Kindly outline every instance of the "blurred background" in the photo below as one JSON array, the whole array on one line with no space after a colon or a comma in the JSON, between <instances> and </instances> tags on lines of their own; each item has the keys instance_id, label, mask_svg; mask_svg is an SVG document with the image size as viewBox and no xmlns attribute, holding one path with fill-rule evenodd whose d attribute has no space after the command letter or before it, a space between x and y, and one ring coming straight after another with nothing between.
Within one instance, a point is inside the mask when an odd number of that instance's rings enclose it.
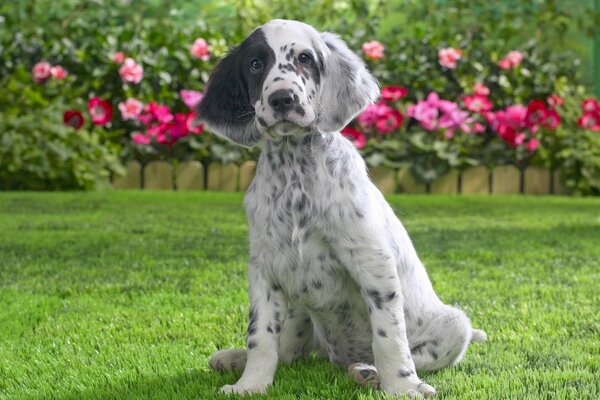
<instances>
[{"instance_id":1,"label":"blurred background","mask_svg":"<svg viewBox=\"0 0 600 400\"><path fill-rule=\"evenodd\" d=\"M413 181L429 190L451 172L458 178L457 189L460 193L467 172L479 167L491 181L495 168L512 166L522 181L526 170L534 166L549 172L552 193L559 184L568 193L600 194L600 31L600 0L506 0L493 2L482 0L310 1L303 2L235 0L231 1L27 0L0 4L0 189L5 190L62 190L103 188L131 173L138 174L152 162L161 161L172 167L162 174L173 174L172 187L177 187L177 166L194 161L203 177L201 188L208 187L209 164L239 165L257 158L257 149L241 149L215 137L194 122L194 108L217 61L257 26L273 18L298 19L321 29L336 32L362 57L382 84L383 100L367 109L342 132L356 145L372 168L387 168L397 174L405 169ZM395 183L389 191L403 190Z\"/></svg>"}]
</instances>

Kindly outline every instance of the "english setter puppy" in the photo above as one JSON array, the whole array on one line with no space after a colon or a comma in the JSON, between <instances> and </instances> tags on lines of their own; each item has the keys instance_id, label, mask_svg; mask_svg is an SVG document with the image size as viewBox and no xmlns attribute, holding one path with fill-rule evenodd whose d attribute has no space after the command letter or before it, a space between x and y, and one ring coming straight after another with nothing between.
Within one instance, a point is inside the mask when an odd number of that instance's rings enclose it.
<instances>
[{"instance_id":1,"label":"english setter puppy","mask_svg":"<svg viewBox=\"0 0 600 400\"><path fill-rule=\"evenodd\" d=\"M255 177L246 194L244 202L249 222L250 257L248 267L250 314L245 349L220 350L210 360L211 367L217 370L244 369L237 383L220 388L225 393L265 392L272 382L279 361L288 364L315 351L335 363L347 368L352 377L360 383L378 386L388 394L433 395L435 389L418 378L416 369L435 370L458 363L463 357L470 341L484 341L484 331L473 329L465 312L440 302L406 231L380 192L369 178L364 161L351 143L339 133L342 128L379 95L378 84L362 62L337 35L320 32L298 21L274 20L256 29L216 66L197 111L209 130L243 146L260 145L262 150Z\"/></svg>"}]
</instances>

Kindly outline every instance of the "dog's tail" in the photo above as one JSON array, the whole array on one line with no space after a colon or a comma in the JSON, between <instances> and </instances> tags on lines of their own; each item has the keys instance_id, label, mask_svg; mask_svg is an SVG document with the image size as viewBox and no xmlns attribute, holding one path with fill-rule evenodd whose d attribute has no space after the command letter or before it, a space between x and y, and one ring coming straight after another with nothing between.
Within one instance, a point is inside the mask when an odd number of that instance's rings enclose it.
<instances>
[{"instance_id":1,"label":"dog's tail","mask_svg":"<svg viewBox=\"0 0 600 400\"><path fill-rule=\"evenodd\" d=\"M486 341L487 339L487 335L483 330L477 329L472 329L471 342L476 342L481 343Z\"/></svg>"}]
</instances>

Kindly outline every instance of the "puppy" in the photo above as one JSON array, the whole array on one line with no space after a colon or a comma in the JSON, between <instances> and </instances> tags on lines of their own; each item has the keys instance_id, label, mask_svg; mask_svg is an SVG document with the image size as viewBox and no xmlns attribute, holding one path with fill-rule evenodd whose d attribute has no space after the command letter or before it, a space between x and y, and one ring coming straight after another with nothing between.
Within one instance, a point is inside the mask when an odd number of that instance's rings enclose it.
<instances>
[{"instance_id":1,"label":"puppy","mask_svg":"<svg viewBox=\"0 0 600 400\"><path fill-rule=\"evenodd\" d=\"M310 26L297 21L273 20L255 30L217 65L197 111L209 130L243 146L260 146L262 150L255 177L246 194L244 203L249 221L250 257L248 267L250 312L246 349L222 350L213 355L209 365L218 370L244 369L241 379L220 389L226 393L264 393L272 382L279 360L287 364L315 352L346 368L359 383L377 386L388 394L433 395L435 389L418 378L416 369L435 370L458 363L463 357L470 341L484 341L485 332L473 329L465 312L442 303L434 291L406 231L380 192L370 180L364 162L352 144L338 132L379 95L378 84L362 62L335 34L318 32Z\"/></svg>"}]
</instances>

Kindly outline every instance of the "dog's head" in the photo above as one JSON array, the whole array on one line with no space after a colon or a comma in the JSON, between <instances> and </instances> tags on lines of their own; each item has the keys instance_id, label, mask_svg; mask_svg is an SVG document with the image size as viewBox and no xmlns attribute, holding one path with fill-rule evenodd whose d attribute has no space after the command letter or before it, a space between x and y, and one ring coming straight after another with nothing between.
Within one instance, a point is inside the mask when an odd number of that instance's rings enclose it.
<instances>
[{"instance_id":1,"label":"dog's head","mask_svg":"<svg viewBox=\"0 0 600 400\"><path fill-rule=\"evenodd\" d=\"M204 96L198 107L198 114L209 130L243 146L253 146L263 137L270 139L291 135L299 136L317 132L325 133L337 131L343 127L379 95L378 85L359 57L354 54L339 37L330 33L320 33L310 26L301 22L284 20L273 20L257 29L237 47L218 63L207 85Z\"/></svg>"}]
</instances>

